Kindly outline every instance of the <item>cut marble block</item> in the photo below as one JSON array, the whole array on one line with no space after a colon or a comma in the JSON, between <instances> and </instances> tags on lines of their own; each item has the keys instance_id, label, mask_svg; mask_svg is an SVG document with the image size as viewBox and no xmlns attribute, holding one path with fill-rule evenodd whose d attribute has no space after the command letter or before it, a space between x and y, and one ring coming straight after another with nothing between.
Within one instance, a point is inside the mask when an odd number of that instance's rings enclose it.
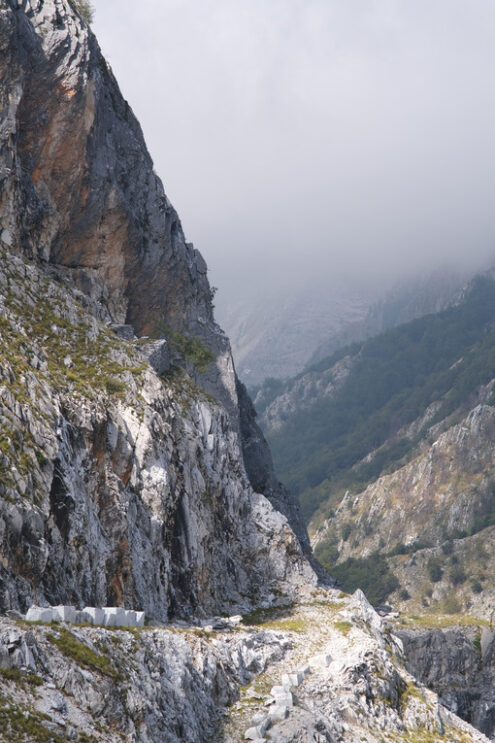
<instances>
[{"instance_id":1,"label":"cut marble block","mask_svg":"<svg viewBox=\"0 0 495 743\"><path fill-rule=\"evenodd\" d=\"M282 675L282 685L290 687L299 687L303 680L303 674L298 672L295 673L285 674Z\"/></svg>"},{"instance_id":2,"label":"cut marble block","mask_svg":"<svg viewBox=\"0 0 495 743\"><path fill-rule=\"evenodd\" d=\"M74 606L59 605L52 607L53 619L56 621L75 623L76 619L76 610Z\"/></svg>"},{"instance_id":3,"label":"cut marble block","mask_svg":"<svg viewBox=\"0 0 495 743\"><path fill-rule=\"evenodd\" d=\"M53 621L53 610L50 608L46 608L33 606L28 609L25 619L29 622L33 622L37 621L50 623L49 622Z\"/></svg>"},{"instance_id":4,"label":"cut marble block","mask_svg":"<svg viewBox=\"0 0 495 743\"><path fill-rule=\"evenodd\" d=\"M83 611L92 618L90 619L94 625L103 625L105 620L105 614L104 610L100 608L90 607L84 607Z\"/></svg>"}]
</instances>

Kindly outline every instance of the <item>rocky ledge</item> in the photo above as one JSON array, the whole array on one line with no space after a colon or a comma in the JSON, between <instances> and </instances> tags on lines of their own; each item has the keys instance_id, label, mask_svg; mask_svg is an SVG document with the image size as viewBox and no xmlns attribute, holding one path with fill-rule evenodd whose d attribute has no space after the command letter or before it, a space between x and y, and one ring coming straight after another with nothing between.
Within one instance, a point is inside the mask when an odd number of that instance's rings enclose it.
<instances>
[{"instance_id":1,"label":"rocky ledge","mask_svg":"<svg viewBox=\"0 0 495 743\"><path fill-rule=\"evenodd\" d=\"M44 625L9 619L0 619L0 740L73 741L107 743L206 743L239 743L243 740L271 741L275 743L351 743L395 741L406 743L485 743L489 740L443 705L436 694L406 670L402 641L379 617L359 590L352 598L333 590L317 590L303 602L255 612L242 618L209 619L195 626L184 622L141 628L84 627L67 623Z\"/></svg>"}]
</instances>

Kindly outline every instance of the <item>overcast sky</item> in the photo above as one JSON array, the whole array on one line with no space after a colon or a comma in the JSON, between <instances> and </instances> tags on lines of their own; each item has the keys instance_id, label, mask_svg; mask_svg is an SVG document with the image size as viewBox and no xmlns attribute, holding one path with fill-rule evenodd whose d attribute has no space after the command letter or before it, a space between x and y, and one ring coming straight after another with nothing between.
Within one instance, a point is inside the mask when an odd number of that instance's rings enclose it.
<instances>
[{"instance_id":1,"label":"overcast sky","mask_svg":"<svg viewBox=\"0 0 495 743\"><path fill-rule=\"evenodd\" d=\"M364 277L376 272L431 265L461 259L483 261L495 252L495 2L488 0L143 0L96 0L94 29L126 97L139 118L157 170L181 218L186 235L206 257L213 283L237 293L242 283L273 282L278 276L333 277L345 271Z\"/></svg>"}]
</instances>

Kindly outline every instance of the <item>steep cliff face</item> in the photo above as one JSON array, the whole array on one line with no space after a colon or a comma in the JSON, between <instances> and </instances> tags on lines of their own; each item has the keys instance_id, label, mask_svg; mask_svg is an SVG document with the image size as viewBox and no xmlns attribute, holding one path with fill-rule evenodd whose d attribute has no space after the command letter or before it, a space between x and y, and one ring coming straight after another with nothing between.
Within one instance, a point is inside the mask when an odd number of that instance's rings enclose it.
<instances>
[{"instance_id":1,"label":"steep cliff face","mask_svg":"<svg viewBox=\"0 0 495 743\"><path fill-rule=\"evenodd\" d=\"M138 124L123 98L91 32L67 0L8 1L0 10L1 168L0 175L1 431L1 573L0 610L22 608L35 601L138 606L155 618L218 611L273 597L272 589L290 592L296 585L315 584L315 575L304 556L310 556L309 542L296 505L275 479L267 446L254 420L254 412L237 381L227 338L214 321L205 262L185 239L180 222L155 173ZM253 492L252 484L275 502L276 511L264 496Z\"/></svg>"},{"instance_id":2,"label":"steep cliff face","mask_svg":"<svg viewBox=\"0 0 495 743\"><path fill-rule=\"evenodd\" d=\"M30 254L70 267L81 282L92 281L95 294L116 322L130 321L138 335L159 333L162 326L192 331L213 324L205 264L190 244L186 244L178 215L169 202L155 173L139 127L98 47L96 40L68 3L59 0L8 3L11 9L2 11L3 60L1 86L8 99L5 149L10 151L2 183L1 222Z\"/></svg>"},{"instance_id":3,"label":"steep cliff face","mask_svg":"<svg viewBox=\"0 0 495 743\"><path fill-rule=\"evenodd\" d=\"M402 640L409 670L422 682L439 694L443 704L489 737L493 737L495 729L495 707L494 676L495 672L493 632L485 626L480 628L475 626L471 627L444 629L402 629L398 634Z\"/></svg>"},{"instance_id":4,"label":"steep cliff face","mask_svg":"<svg viewBox=\"0 0 495 743\"><path fill-rule=\"evenodd\" d=\"M21 245L26 255L66 268L74 283L91 297L99 319L109 322L130 324L138 336L163 337L177 332L199 340L216 356L213 363L189 366L189 371L228 411L232 425L239 433L243 414L241 442L260 435L250 407L239 405L236 377L228 339L214 321L206 265L199 252L186 242L178 215L172 207L154 170L137 121L123 97L94 37L67 0L37 0L22 2L12 0L0 13L2 56L0 64L0 85L3 102L0 127L2 146L0 174L0 217L4 242L9 246ZM277 500L303 539L304 529L295 504L286 493ZM261 467L270 454L259 447ZM304 549L310 554L306 539Z\"/></svg>"},{"instance_id":5,"label":"steep cliff face","mask_svg":"<svg viewBox=\"0 0 495 743\"><path fill-rule=\"evenodd\" d=\"M57 273L57 282L42 268L3 248L0 264L1 350L0 443L1 456L0 547L2 555L0 609L24 608L32 602L137 606L152 616L162 617L220 611L269 598L272 587L287 592L297 585L314 584L314 576L285 517L273 509L266 497L253 493L244 470L238 436L224 407L192 381L185 370L173 368L161 378L147 362L148 342L122 340L80 305L88 299Z\"/></svg>"}]
</instances>

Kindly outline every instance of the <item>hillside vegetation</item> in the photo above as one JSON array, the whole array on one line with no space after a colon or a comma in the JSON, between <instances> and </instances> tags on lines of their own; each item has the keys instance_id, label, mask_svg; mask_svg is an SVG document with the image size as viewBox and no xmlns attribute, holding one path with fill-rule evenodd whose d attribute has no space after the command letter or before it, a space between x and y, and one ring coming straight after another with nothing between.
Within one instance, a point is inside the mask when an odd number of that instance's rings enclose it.
<instances>
[{"instance_id":1,"label":"hillside vegetation","mask_svg":"<svg viewBox=\"0 0 495 743\"><path fill-rule=\"evenodd\" d=\"M353 357L352 369L343 384L331 396L318 395L306 405L294 411L278 430L266 431L280 478L299 495L305 517L309 522L319 507L321 518L326 517L348 488L357 494L382 474L393 471L409 460L434 423L446 420L450 426L456 421L452 416L464 404L469 405L470 398L478 387L489 382L495 374L495 281L486 277L477 277L459 304L439 313L426 316L384 333L363 343L351 346L311 367L308 374L325 373L346 355ZM410 424L425 415L424 424L407 429Z\"/></svg>"}]
</instances>

